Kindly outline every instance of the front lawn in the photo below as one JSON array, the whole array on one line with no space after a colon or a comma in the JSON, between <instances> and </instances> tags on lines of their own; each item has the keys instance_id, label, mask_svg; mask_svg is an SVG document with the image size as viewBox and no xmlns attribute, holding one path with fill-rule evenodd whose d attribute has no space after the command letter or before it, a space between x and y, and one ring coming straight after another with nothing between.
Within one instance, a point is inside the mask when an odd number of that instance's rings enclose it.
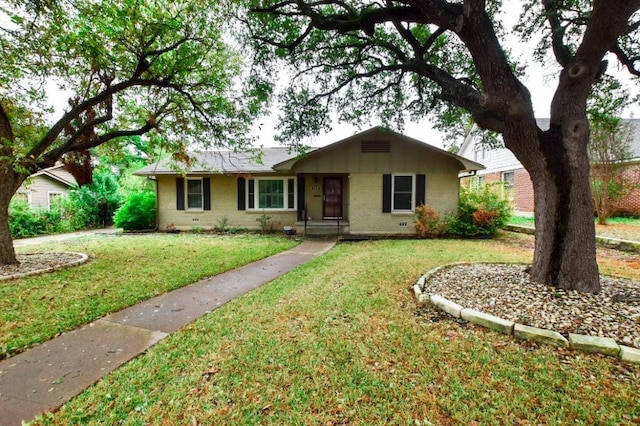
<instances>
[{"instance_id":1,"label":"front lawn","mask_svg":"<svg viewBox=\"0 0 640 426\"><path fill-rule=\"evenodd\" d=\"M500 239L472 241L444 240L384 241L341 244L321 257L197 320L113 373L38 424L141 424L334 425L580 424L628 424L640 418L640 368L609 358L566 351L522 341L449 318L430 308L417 306L410 289L419 276L436 265L458 261L526 262L531 260L531 236L508 236ZM632 265L601 260L601 270L638 278L640 274Z\"/></svg>"},{"instance_id":2,"label":"front lawn","mask_svg":"<svg viewBox=\"0 0 640 426\"><path fill-rule=\"evenodd\" d=\"M598 225L596 219L596 234L605 237L623 239L627 240L640 241L640 218L620 217L614 217L609 219L607 225ZM528 226L533 227L535 225L533 217L520 216L512 216L509 222L510 225Z\"/></svg>"},{"instance_id":3,"label":"front lawn","mask_svg":"<svg viewBox=\"0 0 640 426\"><path fill-rule=\"evenodd\" d=\"M255 235L231 236L166 234L112 236L101 235L40 246L20 248L17 252L52 251L76 251L90 255L90 262L81 266L53 273L27 278L0 282L0 359L47 340L62 332L70 330L106 315L168 291L187 285L205 277L212 276L293 247L296 243L288 239Z\"/></svg>"}]
</instances>

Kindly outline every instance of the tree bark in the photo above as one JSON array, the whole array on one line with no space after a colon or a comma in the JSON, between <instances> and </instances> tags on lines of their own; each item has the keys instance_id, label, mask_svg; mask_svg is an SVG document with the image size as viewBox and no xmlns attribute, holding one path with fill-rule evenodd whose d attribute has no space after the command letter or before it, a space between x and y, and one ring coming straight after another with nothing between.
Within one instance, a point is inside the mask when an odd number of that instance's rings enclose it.
<instances>
[{"instance_id":1,"label":"tree bark","mask_svg":"<svg viewBox=\"0 0 640 426\"><path fill-rule=\"evenodd\" d=\"M18 263L15 253L13 242L9 226L8 210L10 201L13 195L13 192L9 193L5 188L4 183L0 187L0 265L10 265Z\"/></svg>"},{"instance_id":2,"label":"tree bark","mask_svg":"<svg viewBox=\"0 0 640 426\"><path fill-rule=\"evenodd\" d=\"M0 106L0 265L18 264L16 257L9 225L9 220L8 213L10 201L20 184L17 173L13 169L12 161L13 153L11 146L14 140L14 136L9 119L1 103Z\"/></svg>"},{"instance_id":3,"label":"tree bark","mask_svg":"<svg viewBox=\"0 0 640 426\"><path fill-rule=\"evenodd\" d=\"M540 170L536 169L531 175L534 188L536 231L536 240L533 264L530 273L533 280L567 290L576 290L589 293L596 293L600 291L599 273L596 258L594 210L591 194L589 175L589 161L585 150L576 149L576 145L586 145L588 138L588 125L584 123L585 130L579 130L576 135L561 135L559 141L553 130L542 137L543 146L547 146L544 154L546 166ZM575 138L583 140L575 144Z\"/></svg>"},{"instance_id":4,"label":"tree bark","mask_svg":"<svg viewBox=\"0 0 640 426\"><path fill-rule=\"evenodd\" d=\"M600 291L599 273L596 257L594 211L589 178L589 161L586 148L589 138L589 126L586 120L565 120L561 126L553 126L547 131L539 130L532 118L508 126L503 136L507 147L511 149L530 174L534 190L536 228L534 258L530 273L531 278L535 281L567 290L575 290L588 293L596 293Z\"/></svg>"}]
</instances>

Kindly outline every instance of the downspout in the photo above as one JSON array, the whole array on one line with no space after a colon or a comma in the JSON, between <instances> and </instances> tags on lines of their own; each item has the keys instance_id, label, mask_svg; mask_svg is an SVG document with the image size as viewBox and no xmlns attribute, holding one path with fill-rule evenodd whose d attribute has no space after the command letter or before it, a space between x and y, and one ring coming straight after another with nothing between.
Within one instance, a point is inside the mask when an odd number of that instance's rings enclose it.
<instances>
[{"instance_id":1,"label":"downspout","mask_svg":"<svg viewBox=\"0 0 640 426\"><path fill-rule=\"evenodd\" d=\"M155 223L154 228L150 231L154 232L157 232L159 228L159 212L160 214L159 205L159 199L158 182L156 176L150 176L149 179L154 181L155 192L156 198L156 208Z\"/></svg>"}]
</instances>

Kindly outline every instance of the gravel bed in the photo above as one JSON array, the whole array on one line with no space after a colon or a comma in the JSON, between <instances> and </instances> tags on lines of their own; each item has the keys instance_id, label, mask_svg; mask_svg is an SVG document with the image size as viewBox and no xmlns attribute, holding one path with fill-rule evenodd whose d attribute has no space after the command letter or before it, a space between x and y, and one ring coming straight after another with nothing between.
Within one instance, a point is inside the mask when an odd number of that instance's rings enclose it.
<instances>
[{"instance_id":1,"label":"gravel bed","mask_svg":"<svg viewBox=\"0 0 640 426\"><path fill-rule=\"evenodd\" d=\"M600 336L613 338L620 344L640 348L640 281L605 276L601 276L601 292L596 295L560 290L530 281L524 265L473 264L455 266L438 271L427 280L423 291L428 294L438 294L465 307L474 309L525 325L554 330L566 336L570 333Z\"/></svg>"},{"instance_id":2,"label":"gravel bed","mask_svg":"<svg viewBox=\"0 0 640 426\"><path fill-rule=\"evenodd\" d=\"M51 268L60 268L82 259L82 255L75 253L61 252L63 253L43 253L21 254L17 254L17 260L21 263L17 265L0 266L0 280L8 278L18 274L30 274Z\"/></svg>"}]
</instances>

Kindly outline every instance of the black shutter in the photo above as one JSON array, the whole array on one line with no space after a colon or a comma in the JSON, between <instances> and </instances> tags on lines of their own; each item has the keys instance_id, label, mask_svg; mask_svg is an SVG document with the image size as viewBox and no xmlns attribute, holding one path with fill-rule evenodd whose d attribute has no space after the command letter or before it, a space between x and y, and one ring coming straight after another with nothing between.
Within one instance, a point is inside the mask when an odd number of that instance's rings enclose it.
<instances>
[{"instance_id":1,"label":"black shutter","mask_svg":"<svg viewBox=\"0 0 640 426\"><path fill-rule=\"evenodd\" d=\"M246 210L246 191L245 178L241 177L240 176L237 180L237 205L238 210Z\"/></svg>"},{"instance_id":2,"label":"black shutter","mask_svg":"<svg viewBox=\"0 0 640 426\"><path fill-rule=\"evenodd\" d=\"M382 211L385 212L391 212L392 198L391 190L392 186L392 178L391 174L383 174L383 191L382 198L383 202Z\"/></svg>"},{"instance_id":3,"label":"black shutter","mask_svg":"<svg viewBox=\"0 0 640 426\"><path fill-rule=\"evenodd\" d=\"M297 205L298 221L304 221L305 217L305 208L306 204L305 197L305 176L297 176Z\"/></svg>"},{"instance_id":4,"label":"black shutter","mask_svg":"<svg viewBox=\"0 0 640 426\"><path fill-rule=\"evenodd\" d=\"M417 174L416 177L416 198L415 196L416 204L415 208L421 205L421 204L425 204L426 196L426 178L424 174Z\"/></svg>"},{"instance_id":5,"label":"black shutter","mask_svg":"<svg viewBox=\"0 0 640 426\"><path fill-rule=\"evenodd\" d=\"M177 210L185 210L185 205L184 182L184 178L176 178L176 206Z\"/></svg>"},{"instance_id":6,"label":"black shutter","mask_svg":"<svg viewBox=\"0 0 640 426\"><path fill-rule=\"evenodd\" d=\"M255 207L255 180L253 179L249 179L248 182L248 209L254 209Z\"/></svg>"},{"instance_id":7,"label":"black shutter","mask_svg":"<svg viewBox=\"0 0 640 426\"><path fill-rule=\"evenodd\" d=\"M204 177L202 181L203 185L203 192L204 198L203 202L204 210L211 210L211 191L210 178L209 178Z\"/></svg>"}]
</instances>

